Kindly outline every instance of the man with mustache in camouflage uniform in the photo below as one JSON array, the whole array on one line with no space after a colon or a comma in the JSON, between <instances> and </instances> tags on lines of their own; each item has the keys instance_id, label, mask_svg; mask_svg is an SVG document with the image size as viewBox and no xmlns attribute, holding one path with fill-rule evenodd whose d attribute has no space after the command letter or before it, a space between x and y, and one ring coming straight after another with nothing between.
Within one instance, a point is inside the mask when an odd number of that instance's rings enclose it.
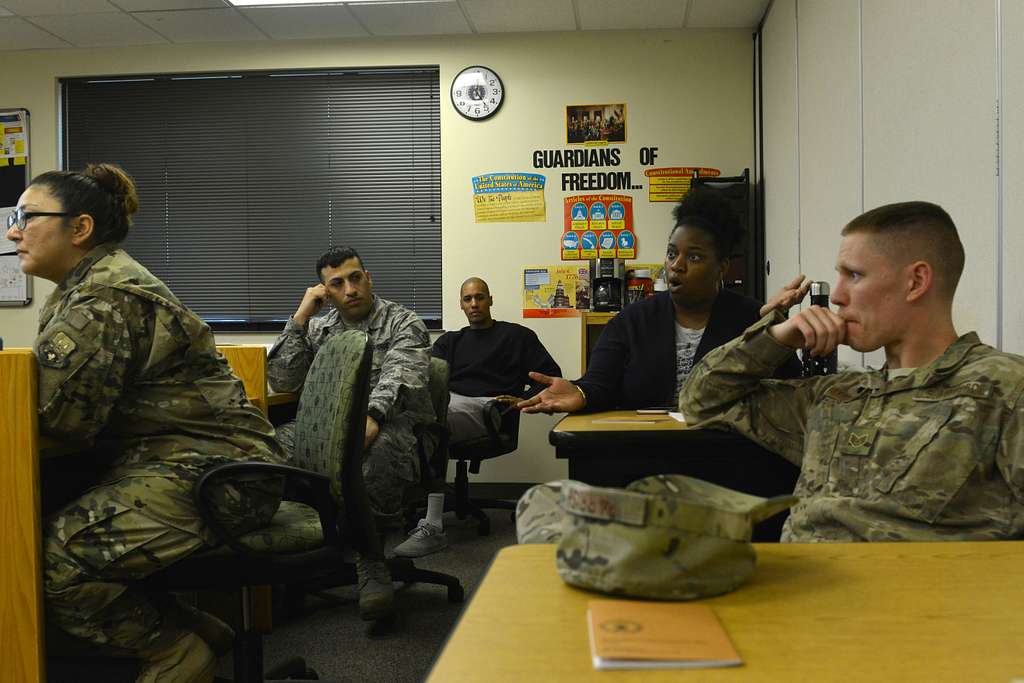
<instances>
[{"instance_id":1,"label":"man with mustache in camouflage uniform","mask_svg":"<svg viewBox=\"0 0 1024 683\"><path fill-rule=\"evenodd\" d=\"M747 329L741 337L710 353L694 369L678 401L689 423L702 428L733 429L802 467L795 493L800 499L783 528L783 541L912 541L1008 539L1024 537L1024 358L983 345L975 332L958 335L952 322L952 301L964 264L964 252L953 221L941 207L922 201L881 206L854 219L843 229L837 263L838 281L830 299L838 311L812 306L787 320L777 311ZM772 371L798 348L809 348L815 356L826 355L843 343L862 353L884 347L887 361L882 371L850 372L801 380L771 380Z\"/></svg>"},{"instance_id":2,"label":"man with mustache in camouflage uniform","mask_svg":"<svg viewBox=\"0 0 1024 683\"><path fill-rule=\"evenodd\" d=\"M299 306L268 355L268 377L271 387L279 391L300 391L317 350L331 335L354 328L368 333L373 347L371 387L366 428L363 474L372 511L385 522L400 521L404 491L420 480L415 425L435 419L427 388L430 346L427 330L415 313L400 305L373 295L373 280L355 249L336 246L321 256L316 267L320 283L307 289ZM394 589L380 550L357 558L360 615L367 620L379 619L391 612ZM294 452L294 422L278 427L278 437L289 456ZM327 301L335 306L323 316L313 317Z\"/></svg>"}]
</instances>

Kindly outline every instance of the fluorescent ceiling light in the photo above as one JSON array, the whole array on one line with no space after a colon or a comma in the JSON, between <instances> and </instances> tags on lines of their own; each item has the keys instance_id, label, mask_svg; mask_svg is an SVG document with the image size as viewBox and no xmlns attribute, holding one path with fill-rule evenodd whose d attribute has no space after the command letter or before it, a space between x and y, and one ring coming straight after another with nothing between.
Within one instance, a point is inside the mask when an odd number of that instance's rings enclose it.
<instances>
[{"instance_id":1,"label":"fluorescent ceiling light","mask_svg":"<svg viewBox=\"0 0 1024 683\"><path fill-rule=\"evenodd\" d=\"M345 1L333 0L228 0L231 5L243 7L250 6L307 6L385 4L410 4L431 3L450 2L454 0L349 0Z\"/></svg>"}]
</instances>

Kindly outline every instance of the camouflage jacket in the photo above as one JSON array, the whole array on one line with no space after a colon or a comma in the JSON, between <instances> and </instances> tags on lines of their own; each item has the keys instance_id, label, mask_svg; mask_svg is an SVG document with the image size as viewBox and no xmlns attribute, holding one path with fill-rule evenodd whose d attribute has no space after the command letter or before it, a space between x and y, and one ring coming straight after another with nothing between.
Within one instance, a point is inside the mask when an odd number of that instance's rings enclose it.
<instances>
[{"instance_id":1,"label":"camouflage jacket","mask_svg":"<svg viewBox=\"0 0 1024 683\"><path fill-rule=\"evenodd\" d=\"M402 306L374 295L374 301L367 318L356 323L346 323L336 308L309 320L306 327L290 320L268 355L268 377L271 387L279 391L300 391L314 356L326 339L333 334L351 329L358 329L368 333L373 347L369 409L383 417L383 422L402 412L411 412L424 421L433 420L434 415L426 385L430 354L429 337L425 327L416 314Z\"/></svg>"},{"instance_id":2,"label":"camouflage jacket","mask_svg":"<svg viewBox=\"0 0 1024 683\"><path fill-rule=\"evenodd\" d=\"M793 352L768 335L767 327L783 319L774 313L749 328L742 336L709 354L693 371L680 396L680 407L690 424L706 428L733 429L802 467L795 491L799 499L783 529L783 541L975 540L1021 538L1024 532L1024 358L999 351L981 343L975 332L962 335L935 362L888 381L886 371L850 372L801 380L766 380Z\"/></svg>"},{"instance_id":3,"label":"camouflage jacket","mask_svg":"<svg viewBox=\"0 0 1024 683\"><path fill-rule=\"evenodd\" d=\"M39 369L39 414L41 431L60 439L96 440L95 452L111 467L100 478L110 482L128 476L164 476L190 480L211 464L234 459L284 460L270 423L246 398L243 387L217 349L209 326L179 302L166 286L116 245L98 245L79 262L51 294L40 313L39 333L35 346Z\"/></svg>"}]
</instances>

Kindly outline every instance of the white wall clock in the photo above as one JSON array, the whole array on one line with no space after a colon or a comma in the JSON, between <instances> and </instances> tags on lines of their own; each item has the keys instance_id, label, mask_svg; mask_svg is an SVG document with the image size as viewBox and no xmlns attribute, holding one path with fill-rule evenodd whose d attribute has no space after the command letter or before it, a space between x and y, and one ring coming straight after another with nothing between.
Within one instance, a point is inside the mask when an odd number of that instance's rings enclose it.
<instances>
[{"instance_id":1,"label":"white wall clock","mask_svg":"<svg viewBox=\"0 0 1024 683\"><path fill-rule=\"evenodd\" d=\"M501 106L504 98L504 87L499 75L487 67L477 65L465 68L458 73L452 83L450 91L452 104L461 115L471 120L484 120L494 115Z\"/></svg>"}]
</instances>

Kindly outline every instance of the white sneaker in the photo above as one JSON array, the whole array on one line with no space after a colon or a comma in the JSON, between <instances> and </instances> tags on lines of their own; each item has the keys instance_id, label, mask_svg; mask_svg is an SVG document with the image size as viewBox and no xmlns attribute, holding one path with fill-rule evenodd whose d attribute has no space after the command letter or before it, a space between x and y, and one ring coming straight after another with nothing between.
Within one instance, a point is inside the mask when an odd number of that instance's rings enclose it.
<instances>
[{"instance_id":1,"label":"white sneaker","mask_svg":"<svg viewBox=\"0 0 1024 683\"><path fill-rule=\"evenodd\" d=\"M421 519L416 528L412 531L407 539L393 549L394 555L398 557L412 558L421 557L438 551L447 547L447 540L446 535L442 528L430 523L425 519Z\"/></svg>"}]
</instances>

